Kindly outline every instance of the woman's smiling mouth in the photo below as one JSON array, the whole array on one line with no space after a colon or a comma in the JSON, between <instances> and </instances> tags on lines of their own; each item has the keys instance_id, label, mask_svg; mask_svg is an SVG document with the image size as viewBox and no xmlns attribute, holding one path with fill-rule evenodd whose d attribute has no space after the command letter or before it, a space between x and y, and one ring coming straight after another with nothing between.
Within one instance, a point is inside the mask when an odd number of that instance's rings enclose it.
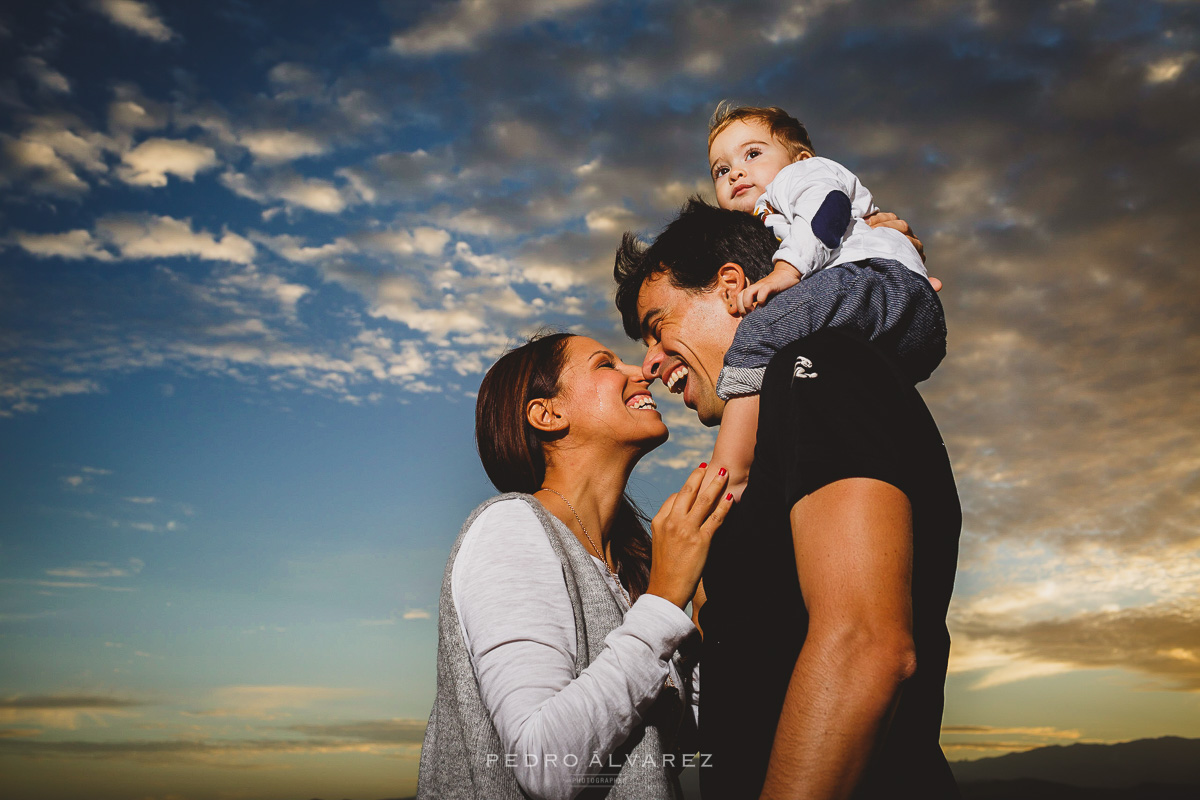
<instances>
[{"instance_id":1,"label":"woman's smiling mouth","mask_svg":"<svg viewBox=\"0 0 1200 800\"><path fill-rule=\"evenodd\" d=\"M634 395L626 403L627 407L633 409L647 409L656 410L657 406L651 395L647 393Z\"/></svg>"}]
</instances>

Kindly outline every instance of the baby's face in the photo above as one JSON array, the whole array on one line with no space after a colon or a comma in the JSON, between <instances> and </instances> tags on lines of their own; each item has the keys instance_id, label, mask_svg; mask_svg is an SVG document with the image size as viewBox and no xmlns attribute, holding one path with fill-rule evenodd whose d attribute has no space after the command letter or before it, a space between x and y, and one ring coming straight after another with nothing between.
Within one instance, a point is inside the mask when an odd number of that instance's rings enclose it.
<instances>
[{"instance_id":1,"label":"baby's face","mask_svg":"<svg viewBox=\"0 0 1200 800\"><path fill-rule=\"evenodd\" d=\"M764 123L754 120L737 120L729 125L715 137L709 150L710 170L718 203L721 208L752 213L756 202L779 171L793 161L785 146L775 138Z\"/></svg>"}]
</instances>

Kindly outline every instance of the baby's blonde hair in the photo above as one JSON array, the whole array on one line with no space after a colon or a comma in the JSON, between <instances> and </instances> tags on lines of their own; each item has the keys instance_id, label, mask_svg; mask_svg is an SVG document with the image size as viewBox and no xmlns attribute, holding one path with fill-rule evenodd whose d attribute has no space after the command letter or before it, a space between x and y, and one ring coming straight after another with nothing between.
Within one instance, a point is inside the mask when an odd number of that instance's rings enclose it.
<instances>
[{"instance_id":1,"label":"baby's blonde hair","mask_svg":"<svg viewBox=\"0 0 1200 800\"><path fill-rule=\"evenodd\" d=\"M724 99L717 106L710 119L709 125L708 144L710 149L716 136L733 122L741 120L753 120L764 124L773 136L781 142L793 159L798 159L802 153L816 154L805 126L798 120L777 107L760 107L738 106Z\"/></svg>"}]
</instances>

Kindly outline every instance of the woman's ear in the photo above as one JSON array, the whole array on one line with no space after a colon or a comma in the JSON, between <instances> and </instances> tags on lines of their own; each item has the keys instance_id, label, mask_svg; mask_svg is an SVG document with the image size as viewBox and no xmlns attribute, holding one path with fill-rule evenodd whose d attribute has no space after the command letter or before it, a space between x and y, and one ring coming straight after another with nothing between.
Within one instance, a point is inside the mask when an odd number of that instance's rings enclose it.
<instances>
[{"instance_id":1,"label":"woman's ear","mask_svg":"<svg viewBox=\"0 0 1200 800\"><path fill-rule=\"evenodd\" d=\"M727 262L719 268L717 273L716 288L722 301L731 315L736 316L741 316L737 300L739 294L749 285L742 267L738 264L733 262Z\"/></svg>"},{"instance_id":2,"label":"woman's ear","mask_svg":"<svg viewBox=\"0 0 1200 800\"><path fill-rule=\"evenodd\" d=\"M534 429L549 433L564 431L568 424L566 419L560 414L556 412L553 398L537 398L532 400L527 404L526 413L527 420Z\"/></svg>"}]
</instances>

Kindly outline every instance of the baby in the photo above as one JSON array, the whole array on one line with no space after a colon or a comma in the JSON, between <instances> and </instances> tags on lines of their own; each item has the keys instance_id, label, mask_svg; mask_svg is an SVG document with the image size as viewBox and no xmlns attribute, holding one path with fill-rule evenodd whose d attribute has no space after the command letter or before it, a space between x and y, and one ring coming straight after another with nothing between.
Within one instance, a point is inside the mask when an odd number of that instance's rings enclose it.
<instances>
[{"instance_id":1,"label":"baby","mask_svg":"<svg viewBox=\"0 0 1200 800\"><path fill-rule=\"evenodd\" d=\"M944 357L946 332L943 311L925 270L922 256L904 234L886 227L872 228L864 219L877 211L871 195L854 174L836 162L816 156L804 125L778 108L733 107L721 103L709 124L709 168L720 208L756 213L780 240L772 272L729 300L731 312L745 316L728 351L715 391L727 402L711 462L728 468L731 487L740 498L753 458L758 416L758 395L766 366L779 349L824 327L839 328L871 340L891 355L914 384L928 377Z\"/></svg>"}]
</instances>

